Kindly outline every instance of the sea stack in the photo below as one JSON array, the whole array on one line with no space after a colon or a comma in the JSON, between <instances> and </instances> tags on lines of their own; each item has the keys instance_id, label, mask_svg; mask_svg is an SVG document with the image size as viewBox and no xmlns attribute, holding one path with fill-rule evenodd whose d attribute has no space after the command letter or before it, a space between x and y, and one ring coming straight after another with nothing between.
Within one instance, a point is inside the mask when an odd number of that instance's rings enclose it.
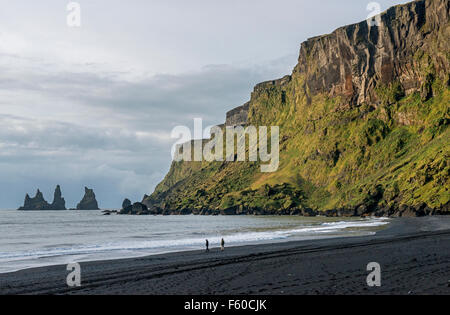
<instances>
[{"instance_id":1,"label":"sea stack","mask_svg":"<svg viewBox=\"0 0 450 315\"><path fill-rule=\"evenodd\" d=\"M86 187L85 188L85 194L83 198L77 206L77 210L100 210L98 206L98 202L97 202L95 194L93 190Z\"/></svg>"},{"instance_id":2,"label":"sea stack","mask_svg":"<svg viewBox=\"0 0 450 315\"><path fill-rule=\"evenodd\" d=\"M58 184L55 190L53 203L49 204L44 198L42 192L38 189L36 194L34 198L31 198L27 193L24 202L24 206L19 208L18 210L33 210L37 211L42 210L66 210L65 205L65 201L62 197L61 189Z\"/></svg>"},{"instance_id":3,"label":"sea stack","mask_svg":"<svg viewBox=\"0 0 450 315\"><path fill-rule=\"evenodd\" d=\"M44 198L42 192L38 189L34 198L31 198L27 193L24 202L24 206L19 208L18 210L49 210L50 206Z\"/></svg>"},{"instance_id":4,"label":"sea stack","mask_svg":"<svg viewBox=\"0 0 450 315\"><path fill-rule=\"evenodd\" d=\"M55 189L53 202L50 207L51 207L51 210L66 210L65 204L65 200L62 196L60 185L57 185L56 189Z\"/></svg>"}]
</instances>

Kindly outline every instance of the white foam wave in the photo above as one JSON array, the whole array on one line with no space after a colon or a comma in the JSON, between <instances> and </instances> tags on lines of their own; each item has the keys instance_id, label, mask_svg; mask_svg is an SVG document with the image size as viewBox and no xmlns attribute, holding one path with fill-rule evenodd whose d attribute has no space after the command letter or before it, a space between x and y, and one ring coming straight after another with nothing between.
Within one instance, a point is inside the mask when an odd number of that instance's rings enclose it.
<instances>
[{"instance_id":1,"label":"white foam wave","mask_svg":"<svg viewBox=\"0 0 450 315\"><path fill-rule=\"evenodd\" d=\"M58 256L79 255L89 255L103 253L108 253L129 251L136 252L142 251L153 252L165 252L187 250L202 248L204 244L205 238L209 239L212 246L219 243L220 237L216 235L184 238L159 240L152 240L136 239L117 242L96 244L82 244L78 245L53 247L49 248L33 250L13 252L0 252L0 262L8 262L22 260L38 259ZM385 225L389 223L387 219L377 219L376 218L353 221L326 222L315 225L308 225L286 230L264 231L242 232L224 235L228 244L237 245L248 243L273 241L287 239L293 237L304 237L322 235L344 234L349 229L359 229L370 228Z\"/></svg>"}]
</instances>

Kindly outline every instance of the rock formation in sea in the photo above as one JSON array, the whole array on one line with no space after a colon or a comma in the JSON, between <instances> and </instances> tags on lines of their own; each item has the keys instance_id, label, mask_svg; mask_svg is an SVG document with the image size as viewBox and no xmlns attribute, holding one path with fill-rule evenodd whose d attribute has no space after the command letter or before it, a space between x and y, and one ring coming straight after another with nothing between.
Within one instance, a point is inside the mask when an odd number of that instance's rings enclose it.
<instances>
[{"instance_id":1,"label":"rock formation in sea","mask_svg":"<svg viewBox=\"0 0 450 315\"><path fill-rule=\"evenodd\" d=\"M83 198L77 206L77 210L99 210L98 203L94 192L93 189L88 189L90 188L85 187L85 194Z\"/></svg>"},{"instance_id":2,"label":"rock formation in sea","mask_svg":"<svg viewBox=\"0 0 450 315\"><path fill-rule=\"evenodd\" d=\"M132 205L131 201L130 200L126 198L123 202L122 205L122 209L124 209Z\"/></svg>"},{"instance_id":3,"label":"rock formation in sea","mask_svg":"<svg viewBox=\"0 0 450 315\"><path fill-rule=\"evenodd\" d=\"M17 210L49 210L50 206L44 198L42 192L38 189L36 193L35 197L31 198L27 193L24 202L24 206L21 207Z\"/></svg>"},{"instance_id":4,"label":"rock formation in sea","mask_svg":"<svg viewBox=\"0 0 450 315\"><path fill-rule=\"evenodd\" d=\"M390 8L376 19L376 23L365 21L340 28L329 34L308 39L301 46L298 62L291 75L256 85L248 103L227 113L226 125L280 126L280 167L276 172L269 174L260 173L261 162L173 162L169 173L150 196L144 197L143 201L154 214L297 214L310 215L323 214L333 216L351 215L408 216L450 213L450 73L450 47L449 0L419 0Z\"/></svg>"},{"instance_id":5,"label":"rock formation in sea","mask_svg":"<svg viewBox=\"0 0 450 315\"><path fill-rule=\"evenodd\" d=\"M60 185L57 185L57 186L54 193L54 198L53 202L50 206L51 209L54 210L66 210L65 201L64 197L63 199L61 190Z\"/></svg>"},{"instance_id":6,"label":"rock formation in sea","mask_svg":"<svg viewBox=\"0 0 450 315\"><path fill-rule=\"evenodd\" d=\"M145 204L138 202L137 202L132 205L128 205L128 206L123 208L119 213L119 214L138 215L149 215L150 213L147 206Z\"/></svg>"},{"instance_id":7,"label":"rock formation in sea","mask_svg":"<svg viewBox=\"0 0 450 315\"><path fill-rule=\"evenodd\" d=\"M42 192L38 189L35 197L31 198L27 193L24 202L24 206L19 208L18 210L66 210L65 201L62 197L61 189L58 184L54 193L54 199L51 205L44 198Z\"/></svg>"}]
</instances>

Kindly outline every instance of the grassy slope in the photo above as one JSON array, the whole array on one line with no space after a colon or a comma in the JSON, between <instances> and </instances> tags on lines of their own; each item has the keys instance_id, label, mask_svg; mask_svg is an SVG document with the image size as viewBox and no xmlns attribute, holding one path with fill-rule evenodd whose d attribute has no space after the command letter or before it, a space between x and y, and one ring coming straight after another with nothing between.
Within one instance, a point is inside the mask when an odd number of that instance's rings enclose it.
<instances>
[{"instance_id":1,"label":"grassy slope","mask_svg":"<svg viewBox=\"0 0 450 315\"><path fill-rule=\"evenodd\" d=\"M288 100L285 105L274 110L271 103L278 100L278 91L254 102L254 112L251 118L252 122L264 125L266 122L275 121L274 125L280 124L282 137L279 172L266 174L259 172L259 163L185 162L175 163L166 178L158 187L151 199L158 200L164 194L165 207L172 209L223 209L241 205L245 208L261 207L272 211L308 207L319 210L324 210L377 202L378 206L394 204L416 205L424 202L433 209L449 202L450 148L449 144L450 92L449 88L441 88L439 94L424 103L417 92L392 104L374 108L363 106L344 111L332 112L336 102L320 95L313 98L311 106L302 101Z\"/></svg>"}]
</instances>

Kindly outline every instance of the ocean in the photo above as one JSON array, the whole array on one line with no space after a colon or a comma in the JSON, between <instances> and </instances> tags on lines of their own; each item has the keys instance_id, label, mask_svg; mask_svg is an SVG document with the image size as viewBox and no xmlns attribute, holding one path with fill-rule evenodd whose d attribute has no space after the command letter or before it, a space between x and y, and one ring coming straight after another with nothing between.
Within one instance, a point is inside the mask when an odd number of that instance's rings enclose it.
<instances>
[{"instance_id":1,"label":"ocean","mask_svg":"<svg viewBox=\"0 0 450 315\"><path fill-rule=\"evenodd\" d=\"M331 218L317 217L313 218L273 216L124 216L117 215L104 216L101 211L32 211L0 210L0 274L34 267L88 261L137 257L172 252L204 249L205 238L209 240L211 248L219 247L220 239L224 238L227 246L235 246L296 240L350 236L370 235L389 225L389 220L382 218Z\"/></svg>"}]
</instances>

